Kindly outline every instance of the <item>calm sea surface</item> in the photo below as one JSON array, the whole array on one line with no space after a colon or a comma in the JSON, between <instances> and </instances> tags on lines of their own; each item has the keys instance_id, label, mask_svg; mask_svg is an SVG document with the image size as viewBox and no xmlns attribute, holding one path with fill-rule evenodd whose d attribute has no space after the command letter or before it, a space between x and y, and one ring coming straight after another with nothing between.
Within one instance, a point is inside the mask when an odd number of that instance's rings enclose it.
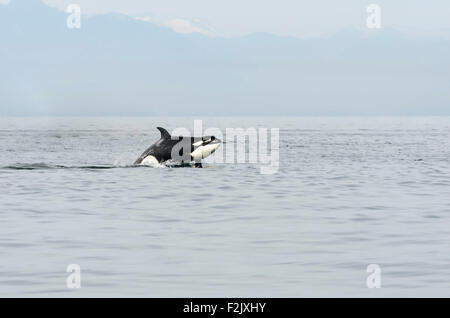
<instances>
[{"instance_id":1,"label":"calm sea surface","mask_svg":"<svg viewBox=\"0 0 450 318\"><path fill-rule=\"evenodd\" d=\"M256 297L347 296L375 297L386 296L450 296L450 117L334 117L243 117L203 118L203 127L236 128L280 127L279 171L272 175L262 175L258 164L208 163L204 169L133 167L132 163L147 147L159 138L158 125L171 130L177 127L192 129L194 118L66 118L0 118L0 296L46 296L79 297L88 296L187 297ZM73 290L66 288L67 267L70 263L81 266L81 289ZM369 289L366 285L368 264L378 264L381 269L381 289Z\"/></svg>"}]
</instances>

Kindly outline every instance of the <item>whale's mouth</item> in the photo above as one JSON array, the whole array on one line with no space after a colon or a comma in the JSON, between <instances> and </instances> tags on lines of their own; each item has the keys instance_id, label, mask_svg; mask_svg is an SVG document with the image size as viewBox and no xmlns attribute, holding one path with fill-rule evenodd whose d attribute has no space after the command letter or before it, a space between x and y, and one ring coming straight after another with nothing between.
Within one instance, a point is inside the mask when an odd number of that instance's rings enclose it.
<instances>
[{"instance_id":1,"label":"whale's mouth","mask_svg":"<svg viewBox=\"0 0 450 318\"><path fill-rule=\"evenodd\" d=\"M213 154L219 147L221 143L221 140L213 137L211 139L206 145L208 145L210 150L210 154Z\"/></svg>"},{"instance_id":2,"label":"whale's mouth","mask_svg":"<svg viewBox=\"0 0 450 318\"><path fill-rule=\"evenodd\" d=\"M210 152L210 154L216 153L215 152L219 147L221 143L221 141L220 140L216 140L209 143L210 147L212 146L212 148Z\"/></svg>"}]
</instances>

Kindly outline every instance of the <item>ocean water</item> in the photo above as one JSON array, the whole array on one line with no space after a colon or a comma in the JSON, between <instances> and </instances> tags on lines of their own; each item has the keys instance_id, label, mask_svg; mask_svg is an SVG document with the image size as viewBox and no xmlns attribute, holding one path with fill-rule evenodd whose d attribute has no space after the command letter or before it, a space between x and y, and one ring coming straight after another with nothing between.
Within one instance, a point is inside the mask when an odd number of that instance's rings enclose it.
<instances>
[{"instance_id":1,"label":"ocean water","mask_svg":"<svg viewBox=\"0 0 450 318\"><path fill-rule=\"evenodd\" d=\"M344 297L450 296L450 117L276 117L140 118L122 117L62 118L0 118L0 296L55 297L131 296L136 297L276 297L334 296ZM133 167L132 162L160 136L155 126L165 127L170 131L178 126L193 129L194 119L203 119L203 127L235 128L263 127L280 129L278 173L268 175L261 174L259 165L248 163L207 163L203 169L166 167ZM68 289L66 284L68 264L78 264L81 269L81 289ZM380 268L381 288L367 288L368 264L377 264Z\"/></svg>"}]
</instances>

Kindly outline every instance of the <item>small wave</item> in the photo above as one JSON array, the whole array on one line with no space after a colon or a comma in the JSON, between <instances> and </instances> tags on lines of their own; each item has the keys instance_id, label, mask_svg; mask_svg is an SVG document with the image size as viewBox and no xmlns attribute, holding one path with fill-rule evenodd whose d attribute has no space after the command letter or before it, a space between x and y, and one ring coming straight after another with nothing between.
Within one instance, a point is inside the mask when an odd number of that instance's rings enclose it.
<instances>
[{"instance_id":1,"label":"small wave","mask_svg":"<svg viewBox=\"0 0 450 318\"><path fill-rule=\"evenodd\" d=\"M2 169L21 170L29 170L48 169L61 169L66 167L59 165L52 165L44 163L34 163L30 164L24 163L17 163L19 164L10 165L2 167Z\"/></svg>"},{"instance_id":2,"label":"small wave","mask_svg":"<svg viewBox=\"0 0 450 318\"><path fill-rule=\"evenodd\" d=\"M51 164L43 163L30 163L32 164L24 163L20 163L11 165L5 166L0 169L22 170L39 170L62 169L109 169L129 167L134 167L132 166L125 166L103 165L97 165L75 166L68 166Z\"/></svg>"},{"instance_id":3,"label":"small wave","mask_svg":"<svg viewBox=\"0 0 450 318\"><path fill-rule=\"evenodd\" d=\"M160 168L191 168L195 167L195 164L191 163L184 163L174 162L169 160L163 163L152 164L146 165L145 164L135 165L132 167L141 167Z\"/></svg>"},{"instance_id":4,"label":"small wave","mask_svg":"<svg viewBox=\"0 0 450 318\"><path fill-rule=\"evenodd\" d=\"M183 164L175 163L169 162L171 163L167 163L155 165L95 165L73 166L68 166L52 164L42 163L19 163L11 165L0 167L0 169L13 170L43 170L66 169L75 169L98 170L112 169L135 168L174 168L193 167L193 164Z\"/></svg>"}]
</instances>

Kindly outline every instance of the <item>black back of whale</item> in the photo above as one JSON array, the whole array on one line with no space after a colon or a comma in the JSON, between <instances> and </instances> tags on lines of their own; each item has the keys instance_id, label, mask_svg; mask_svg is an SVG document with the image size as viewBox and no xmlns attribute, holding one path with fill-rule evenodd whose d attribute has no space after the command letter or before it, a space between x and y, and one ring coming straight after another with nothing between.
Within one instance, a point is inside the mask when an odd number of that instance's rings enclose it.
<instances>
[{"instance_id":1,"label":"black back of whale","mask_svg":"<svg viewBox=\"0 0 450 318\"><path fill-rule=\"evenodd\" d=\"M174 146L178 145L180 149L179 155L184 159L182 161L186 163L192 161L191 153L198 147L206 144L208 140L215 140L215 136L195 137L171 136L166 129L161 127L157 127L161 134L161 138L157 142L152 145L136 160L134 164L141 164L144 159L150 155L154 157L161 163L172 159L172 150ZM190 153L183 154L183 148L188 149L190 148ZM203 143L197 146L193 144L198 142L203 140ZM177 144L185 142L185 145L181 144L179 145Z\"/></svg>"}]
</instances>

